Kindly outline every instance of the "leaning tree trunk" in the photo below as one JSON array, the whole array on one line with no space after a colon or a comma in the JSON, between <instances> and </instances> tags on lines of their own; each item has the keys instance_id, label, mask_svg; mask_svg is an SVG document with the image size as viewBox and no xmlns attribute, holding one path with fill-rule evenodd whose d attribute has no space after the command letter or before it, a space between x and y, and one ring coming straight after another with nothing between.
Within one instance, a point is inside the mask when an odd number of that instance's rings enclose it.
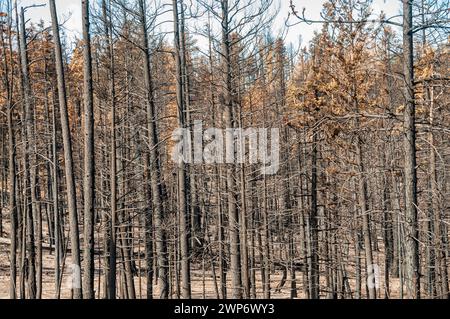
<instances>
[{"instance_id":1,"label":"leaning tree trunk","mask_svg":"<svg viewBox=\"0 0 450 319\"><path fill-rule=\"evenodd\" d=\"M81 276L79 233L75 182L73 166L72 143L67 106L67 102L63 62L62 52L57 14L54 0L49 0L52 23L53 36L55 45L55 57L56 61L55 65L56 69L58 86L58 93L60 110L61 124L64 152L64 158L68 203L69 221L72 261L72 288L73 298L78 299L82 299Z\"/></svg>"}]
</instances>

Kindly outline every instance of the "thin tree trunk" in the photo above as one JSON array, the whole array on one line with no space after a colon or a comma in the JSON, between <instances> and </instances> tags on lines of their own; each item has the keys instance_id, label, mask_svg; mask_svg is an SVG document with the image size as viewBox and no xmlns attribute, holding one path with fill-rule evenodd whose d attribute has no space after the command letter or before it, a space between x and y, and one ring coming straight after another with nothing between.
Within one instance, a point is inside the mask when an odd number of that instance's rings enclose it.
<instances>
[{"instance_id":1,"label":"thin tree trunk","mask_svg":"<svg viewBox=\"0 0 450 319\"><path fill-rule=\"evenodd\" d=\"M449 291L448 272L445 251L445 233L441 224L444 219L441 214L440 201L441 200L438 185L436 166L435 139L433 130L434 122L434 88L428 88L428 92L430 103L429 118L430 130L428 135L430 148L429 158L430 176L430 189L432 205L432 223L434 235L434 248L435 252L433 257L436 259L433 266L437 269L436 273L439 274L439 279L441 291L441 298L445 299L449 298ZM433 279L437 279L436 275Z\"/></svg>"},{"instance_id":2,"label":"thin tree trunk","mask_svg":"<svg viewBox=\"0 0 450 319\"><path fill-rule=\"evenodd\" d=\"M37 291L36 290L35 247L34 219L36 216L36 192L35 188L36 176L36 170L34 158L34 148L35 142L33 128L34 117L32 111L32 97L29 74L28 48L26 40L25 17L25 9L21 7L20 22L20 51L22 75L22 80L24 103L24 119L25 123L24 138L24 162L25 172L24 176L25 186L25 195L26 201L25 212L26 220L25 218L27 239L26 249L28 253L27 266L28 297L35 300Z\"/></svg>"},{"instance_id":3,"label":"thin tree trunk","mask_svg":"<svg viewBox=\"0 0 450 319\"><path fill-rule=\"evenodd\" d=\"M234 168L233 164L227 164L226 173L227 177L228 209L228 225L230 241L230 271L232 275L232 299L238 299L242 298L241 265L239 230L239 220L235 192L235 185ZM229 13L228 0L221 1L222 13L222 35L221 52L223 60L222 63L222 73L225 81L224 104L224 123L226 126L226 141L228 141L226 148L226 154L234 158L233 135L232 131L233 125L233 103L234 95L233 97L231 62L231 45L229 25Z\"/></svg>"},{"instance_id":4,"label":"thin tree trunk","mask_svg":"<svg viewBox=\"0 0 450 319\"><path fill-rule=\"evenodd\" d=\"M404 148L405 153L404 164L405 192L405 253L407 296L412 299L420 299L420 278L419 237L417 214L417 188L416 155L416 144L414 78L413 45L413 15L412 0L403 0L403 66L405 85L405 93L406 105L404 113Z\"/></svg>"},{"instance_id":5,"label":"thin tree trunk","mask_svg":"<svg viewBox=\"0 0 450 319\"><path fill-rule=\"evenodd\" d=\"M312 141L311 174L311 206L309 218L310 248L309 254L310 256L310 287L309 291L311 299L320 299L320 292L319 256L318 233L318 206L317 199L318 195L317 190L317 171L318 163L317 159L318 155L318 142L317 131L313 131Z\"/></svg>"},{"instance_id":6,"label":"thin tree trunk","mask_svg":"<svg viewBox=\"0 0 450 319\"><path fill-rule=\"evenodd\" d=\"M16 256L17 246L17 230L18 226L16 200L16 151L14 125L13 114L13 85L14 73L12 51L12 39L11 35L12 31L12 20L11 16L12 12L11 2L7 1L7 11L9 15L7 22L7 27L10 31L8 35L9 47L8 46L9 55L6 54L7 50L3 29L1 32L1 37L0 37L3 53L3 70L6 95L6 106L8 145L8 184L9 202L8 204L10 220L10 269L9 292L10 299L16 299L16 294L17 260Z\"/></svg>"},{"instance_id":7,"label":"thin tree trunk","mask_svg":"<svg viewBox=\"0 0 450 319\"><path fill-rule=\"evenodd\" d=\"M110 2L108 7L106 1L107 0L102 0L102 9L106 43L107 49L107 56L109 63L109 89L111 108L110 114L111 118L110 139L111 146L110 163L110 190L111 194L110 203L111 209L109 222L107 227L109 227L107 242L109 253L108 265L107 292L107 299L116 299L116 227L117 205L117 156L116 133L116 104L115 79L114 45L113 44L112 33L111 12L107 10L110 9ZM109 12L110 17L107 16Z\"/></svg>"},{"instance_id":8,"label":"thin tree trunk","mask_svg":"<svg viewBox=\"0 0 450 319\"><path fill-rule=\"evenodd\" d=\"M84 110L85 116L84 127L84 194L83 198L84 204L84 252L83 267L84 271L83 282L83 298L88 299L95 299L94 286L94 192L95 185L94 183L95 173L94 150L94 119L93 102L92 67L89 12L89 0L82 0L82 15L84 75Z\"/></svg>"},{"instance_id":9,"label":"thin tree trunk","mask_svg":"<svg viewBox=\"0 0 450 319\"><path fill-rule=\"evenodd\" d=\"M359 206L361 211L362 219L362 224L364 243L364 248L366 259L366 275L368 278L373 276L373 258L372 245L370 223L370 219L368 207L367 186L363 161L363 157L361 148L361 142L358 136L358 140L356 152L356 160L360 176L358 180L358 192ZM376 299L376 289L374 284L366 280L366 284L369 292L369 299Z\"/></svg>"},{"instance_id":10,"label":"thin tree trunk","mask_svg":"<svg viewBox=\"0 0 450 319\"><path fill-rule=\"evenodd\" d=\"M182 157L178 161L178 166L177 170L178 176L178 209L180 224L180 228L181 270L181 283L182 297L186 299L191 299L190 268L190 258L189 235L190 232L187 196L187 189L186 165ZM182 61L185 48L181 46L178 7L177 0L173 0L172 3L174 22L174 37L175 51L176 73L176 89L178 124L181 129L186 127L185 119L186 115L185 102L183 68ZM187 145L188 141L185 141L184 145ZM183 6L183 0L180 5ZM189 154L190 158L193 155Z\"/></svg>"},{"instance_id":11,"label":"thin tree trunk","mask_svg":"<svg viewBox=\"0 0 450 319\"><path fill-rule=\"evenodd\" d=\"M153 84L151 72L150 53L147 30L147 22L145 8L145 0L139 0L140 16L140 24L142 40L142 45L144 53L144 76L146 88L147 123L148 127L150 158L151 186L153 205L155 228L155 239L157 252L158 268L158 284L160 291L160 299L168 299L168 269L166 235L164 225L163 208L161 186L160 168L158 146L159 148L156 124L156 118L154 100Z\"/></svg>"},{"instance_id":12,"label":"thin tree trunk","mask_svg":"<svg viewBox=\"0 0 450 319\"><path fill-rule=\"evenodd\" d=\"M58 170L58 164L56 128L56 105L54 102L52 113L52 173L53 171L52 178L53 179L52 186L53 207L54 219L54 226L55 254L54 258L55 280L55 298L58 299L60 298L60 262L61 258L60 253L61 240L60 235L60 220L59 211Z\"/></svg>"}]
</instances>

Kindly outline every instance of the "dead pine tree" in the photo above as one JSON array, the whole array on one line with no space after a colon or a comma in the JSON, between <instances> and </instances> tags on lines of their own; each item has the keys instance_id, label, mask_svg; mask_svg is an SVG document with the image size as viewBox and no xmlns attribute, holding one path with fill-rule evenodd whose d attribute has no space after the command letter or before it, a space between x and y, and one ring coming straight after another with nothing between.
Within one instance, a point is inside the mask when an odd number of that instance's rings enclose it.
<instances>
[{"instance_id":1,"label":"dead pine tree","mask_svg":"<svg viewBox=\"0 0 450 319\"><path fill-rule=\"evenodd\" d=\"M107 232L108 236L107 240L107 244L109 255L107 273L107 299L116 299L116 228L117 206L117 153L116 130L116 92L114 48L113 37L112 39L113 32L111 18L111 2L106 3L106 0L102 0L102 9L106 46L106 53L109 65L109 72L108 76L109 84L110 113L111 119L110 135L111 140L110 163L110 189L111 195L110 204L111 208L110 215L107 227L109 228Z\"/></svg>"},{"instance_id":2,"label":"dead pine tree","mask_svg":"<svg viewBox=\"0 0 450 319\"><path fill-rule=\"evenodd\" d=\"M177 170L178 178L178 208L180 224L180 228L181 270L181 289L182 297L186 299L191 299L190 264L190 252L189 241L190 227L188 210L186 166L183 157L178 159L178 166ZM176 91L178 124L180 128L185 128L186 124L186 100L184 85L185 87L182 60L183 59L185 47L182 47L181 35L180 33L178 5L177 0L173 0L172 5L174 24L174 38L176 73ZM189 152L192 150L183 150L183 152ZM184 6L183 0L179 5Z\"/></svg>"},{"instance_id":3,"label":"dead pine tree","mask_svg":"<svg viewBox=\"0 0 450 319\"><path fill-rule=\"evenodd\" d=\"M6 94L6 107L8 146L8 185L9 201L8 205L10 220L10 270L9 293L10 299L16 299L17 259L16 253L17 249L17 234L18 222L17 218L16 185L16 142L14 126L15 125L14 116L14 102L13 98L14 86L14 67L12 43L12 6L11 1L7 1L6 16L6 26L7 34L5 34L3 27L0 33L1 47L4 54L1 62L3 70L2 77ZM5 41L8 40L8 45Z\"/></svg>"},{"instance_id":4,"label":"dead pine tree","mask_svg":"<svg viewBox=\"0 0 450 319\"><path fill-rule=\"evenodd\" d=\"M72 145L71 131L69 125L69 119L67 107L67 98L62 51L59 30L58 19L54 0L49 0L52 23L52 28L55 46L55 64L57 76L58 88L58 99L60 110L62 137L63 140L66 186L68 211L69 215L70 241L71 245L72 266L72 297L75 299L82 299L81 274L81 267L78 218L76 194L74 170L73 166Z\"/></svg>"},{"instance_id":5,"label":"dead pine tree","mask_svg":"<svg viewBox=\"0 0 450 319\"><path fill-rule=\"evenodd\" d=\"M91 43L90 38L89 0L82 0L83 57L84 63L83 73L84 85L84 111L85 115L84 128L84 196L84 251L83 260L84 264L83 289L83 298L87 299L91 299L95 298L94 291L94 206L95 200L94 196L95 188L94 180L95 176L94 147L94 121L93 98L92 71Z\"/></svg>"},{"instance_id":6,"label":"dead pine tree","mask_svg":"<svg viewBox=\"0 0 450 319\"><path fill-rule=\"evenodd\" d=\"M27 255L26 259L27 269L28 297L32 299L36 298L37 291L36 282L36 262L34 222L37 215L36 210L36 165L34 149L36 142L34 132L34 115L31 86L29 72L28 45L26 37L25 18L25 11L32 7L22 7L20 11L20 30L19 34L20 46L20 57L22 81L23 101L23 109L24 111L23 118L25 122L24 137L24 166L25 170L24 175L25 194L26 202L24 219L26 231L26 247Z\"/></svg>"},{"instance_id":7,"label":"dead pine tree","mask_svg":"<svg viewBox=\"0 0 450 319\"><path fill-rule=\"evenodd\" d=\"M222 39L221 46L223 86L223 100L224 112L223 110L224 123L228 129L226 133L226 140L230 142L226 146L226 153L230 156L234 156L234 151L232 131L230 130L233 126L234 100L232 84L232 78L231 41L231 37L229 25L229 0L221 0L221 11ZM242 297L241 266L241 258L239 248L239 220L236 202L234 168L232 164L228 164L226 169L227 191L228 196L227 200L228 212L228 228L230 240L230 271L232 278L232 299L239 299Z\"/></svg>"},{"instance_id":8,"label":"dead pine tree","mask_svg":"<svg viewBox=\"0 0 450 319\"><path fill-rule=\"evenodd\" d=\"M420 278L419 237L417 214L417 184L416 151L416 137L414 79L413 24L412 0L403 0L403 67L405 86L405 95L406 105L404 113L404 156L405 208L405 261L406 265L405 270L406 274L407 298L420 299Z\"/></svg>"},{"instance_id":9,"label":"dead pine tree","mask_svg":"<svg viewBox=\"0 0 450 319\"><path fill-rule=\"evenodd\" d=\"M166 236L166 232L164 228L163 206L161 184L160 162L158 148L158 139L156 123L154 94L150 55L150 50L148 36L146 10L145 0L139 0L139 14L141 37L141 46L144 56L144 76L146 92L147 124L148 128L149 148L150 153L149 157L151 190L153 205L155 233L155 239L157 255L159 296L162 299L167 299L169 294L168 279L168 262Z\"/></svg>"}]
</instances>

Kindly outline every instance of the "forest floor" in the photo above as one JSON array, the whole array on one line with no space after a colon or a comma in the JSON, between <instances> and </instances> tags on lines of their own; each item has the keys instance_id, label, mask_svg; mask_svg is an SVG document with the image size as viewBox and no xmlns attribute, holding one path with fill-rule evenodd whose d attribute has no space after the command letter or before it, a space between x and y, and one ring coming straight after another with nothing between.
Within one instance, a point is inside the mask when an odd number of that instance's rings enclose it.
<instances>
[{"instance_id":1,"label":"forest floor","mask_svg":"<svg viewBox=\"0 0 450 319\"><path fill-rule=\"evenodd\" d=\"M216 298L215 286L211 269L206 269L204 273L200 264L193 265L191 276L192 298L200 299L203 298ZM9 228L7 224L0 239L0 299L9 298L9 249L10 245L9 232ZM43 283L42 294L42 298L47 299L54 298L55 293L54 272L54 252L50 249L49 243L43 242L43 262L42 277ZM278 299L290 298L290 282L288 278L283 287L279 290L275 289L282 279L282 271L274 271L271 274L271 298ZM144 276L134 276L136 294L136 298L146 298L146 280ZM70 298L70 280L67 269L64 269L61 284L61 298ZM399 280L396 278L390 278L391 298L400 298ZM305 298L304 290L302 286L302 272L296 272L296 282L298 298ZM98 299L98 292L102 290L102 285L104 281L104 276L96 272L95 281L96 296ZM259 268L256 272L257 287L256 292L258 298L262 298L263 295ZM379 298L384 298L384 286L383 279L384 269L380 268L380 287L378 291ZM103 261L96 253L95 258L96 268ZM353 292L354 291L355 281L353 278L348 281ZM158 291L158 287L155 283L154 288L154 297L157 298ZM353 273L353 265L346 265L347 271ZM326 285L325 278L321 275L321 283L324 288ZM326 298L326 291L321 291L321 297ZM118 294L121 295L121 290L123 287L118 286ZM205 260L206 265L210 264L210 260ZM363 298L365 295L365 290L363 284ZM231 282L229 282L227 287L231 287ZM177 298L174 293L173 298Z\"/></svg>"},{"instance_id":2,"label":"forest floor","mask_svg":"<svg viewBox=\"0 0 450 319\"><path fill-rule=\"evenodd\" d=\"M203 270L194 267L191 274L192 288L192 298L200 299L203 298L215 298L216 295L213 281L211 271L205 272L205 279L203 283ZM0 240L0 299L4 299L9 298L9 238L2 237ZM54 274L54 254L50 254L49 249L43 249L43 274L42 278L43 282L42 298L46 299L50 299L54 298L55 291ZM145 277L140 277L136 276L134 279L137 298L146 298L146 281ZM69 278L66 271L64 271L61 287L61 298L70 298ZM288 281L285 286L280 292L271 292L273 298L289 298ZM280 282L282 276L282 272L276 272L270 276L274 286ZM104 279L103 274L100 278L100 284L98 273L95 281L96 293L98 292ZM263 296L259 281L257 292L258 296ZM157 298L158 286L154 285L154 297ZM119 296L121 287L118 287Z\"/></svg>"}]
</instances>

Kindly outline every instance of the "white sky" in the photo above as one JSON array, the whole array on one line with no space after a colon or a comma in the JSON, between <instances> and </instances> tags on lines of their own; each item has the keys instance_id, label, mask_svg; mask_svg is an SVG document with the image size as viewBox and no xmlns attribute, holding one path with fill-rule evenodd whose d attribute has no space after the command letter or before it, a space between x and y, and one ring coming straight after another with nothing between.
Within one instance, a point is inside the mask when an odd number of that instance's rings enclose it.
<instances>
[{"instance_id":1,"label":"white sky","mask_svg":"<svg viewBox=\"0 0 450 319\"><path fill-rule=\"evenodd\" d=\"M310 25L302 23L289 28L286 38L286 42L297 43L299 36L301 36L303 45L307 44L312 38L315 30L321 30L321 24L316 24ZM306 8L305 16L313 21L315 19L320 20L320 13L325 0L293 0L296 9L300 14L303 8ZM398 14L401 8L401 1L397 0L374 0L372 5L374 14L378 14L383 11L387 16L392 16ZM289 4L289 0L280 0L281 4L280 13L277 21L277 25L283 25L286 18L290 10ZM291 21L294 22L295 18L291 16Z\"/></svg>"},{"instance_id":2,"label":"white sky","mask_svg":"<svg viewBox=\"0 0 450 319\"><path fill-rule=\"evenodd\" d=\"M81 28L81 0L56 0L56 4L60 23L65 21L64 27L68 35L80 36ZM301 35L303 45L307 44L312 39L314 31L320 29L320 24L309 25L303 23L288 29L286 36L286 42L297 43ZM50 18L48 4L48 0L18 0L18 7L34 4L47 4L46 7L29 9L26 14L26 18L30 18L32 22L37 22L42 19L49 24ZM304 6L306 9L306 16L312 19L318 18L323 4L326 0L294 0L297 11L301 12ZM384 11L388 16L400 13L400 0L374 0L374 12L379 12ZM274 26L274 32L276 35L284 25L284 22L290 10L289 5L289 0L274 0L275 3L280 3L280 11ZM163 3L169 0L162 0ZM172 27L169 24L168 28ZM93 2L96 0L90 0Z\"/></svg>"}]
</instances>

